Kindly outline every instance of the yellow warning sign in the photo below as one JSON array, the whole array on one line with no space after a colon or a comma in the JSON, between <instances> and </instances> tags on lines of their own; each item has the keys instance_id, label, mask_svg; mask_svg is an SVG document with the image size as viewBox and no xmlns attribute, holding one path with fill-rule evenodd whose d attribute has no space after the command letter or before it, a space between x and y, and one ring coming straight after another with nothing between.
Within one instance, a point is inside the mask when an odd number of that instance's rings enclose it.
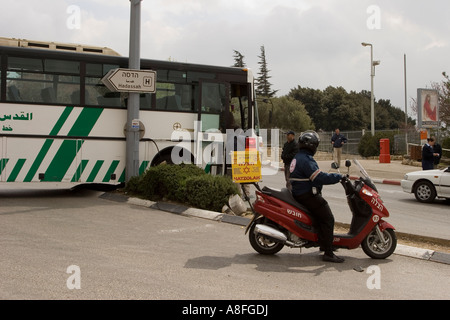
<instances>
[{"instance_id":1,"label":"yellow warning sign","mask_svg":"<svg viewBox=\"0 0 450 320\"><path fill-rule=\"evenodd\" d=\"M261 164L259 152L251 150L253 151L237 151L233 152L232 173L232 178L234 182L238 183L242 183L257 182L261 180Z\"/></svg>"}]
</instances>

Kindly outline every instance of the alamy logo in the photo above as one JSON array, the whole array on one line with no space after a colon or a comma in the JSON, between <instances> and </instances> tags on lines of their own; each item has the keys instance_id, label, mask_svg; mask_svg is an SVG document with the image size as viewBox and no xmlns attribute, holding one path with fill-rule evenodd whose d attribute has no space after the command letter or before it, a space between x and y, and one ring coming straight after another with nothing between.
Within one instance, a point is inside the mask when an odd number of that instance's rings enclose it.
<instances>
[{"instance_id":1,"label":"alamy logo","mask_svg":"<svg viewBox=\"0 0 450 320\"><path fill-rule=\"evenodd\" d=\"M371 290L376 289L381 289L381 270L379 266L378 266L373 265L368 267L366 272L367 274L371 274L367 280L366 283L367 288Z\"/></svg>"},{"instance_id":2,"label":"alamy logo","mask_svg":"<svg viewBox=\"0 0 450 320\"><path fill-rule=\"evenodd\" d=\"M69 290L77 289L81 289L81 274L80 267L76 265L72 265L67 268L66 273L71 274L68 278L66 282L66 285Z\"/></svg>"},{"instance_id":3,"label":"alamy logo","mask_svg":"<svg viewBox=\"0 0 450 320\"><path fill-rule=\"evenodd\" d=\"M75 5L71 5L67 7L66 12L69 15L66 21L66 24L67 28L71 30L76 29L80 29L81 27L81 11L79 6Z\"/></svg>"},{"instance_id":4,"label":"alamy logo","mask_svg":"<svg viewBox=\"0 0 450 320\"><path fill-rule=\"evenodd\" d=\"M366 21L367 28L370 30L377 30L381 29L381 11L379 6L375 5L370 5L367 9L366 11L369 16Z\"/></svg>"}]
</instances>

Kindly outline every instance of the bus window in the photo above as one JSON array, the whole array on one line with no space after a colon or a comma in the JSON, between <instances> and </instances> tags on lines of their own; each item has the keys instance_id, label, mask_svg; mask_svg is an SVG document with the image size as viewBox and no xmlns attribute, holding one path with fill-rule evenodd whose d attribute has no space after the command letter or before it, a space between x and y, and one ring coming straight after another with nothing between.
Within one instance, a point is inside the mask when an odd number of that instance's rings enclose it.
<instances>
[{"instance_id":1,"label":"bus window","mask_svg":"<svg viewBox=\"0 0 450 320\"><path fill-rule=\"evenodd\" d=\"M86 66L85 89L85 104L90 105L106 107L126 107L125 102L124 95L121 95L120 92L112 92L103 84L101 80L108 71L119 67L118 65L104 64L99 64L87 63Z\"/></svg>"},{"instance_id":2,"label":"bus window","mask_svg":"<svg viewBox=\"0 0 450 320\"><path fill-rule=\"evenodd\" d=\"M120 92L111 92L102 82L100 78L85 77L85 104L105 107L126 107L124 102L121 96Z\"/></svg>"},{"instance_id":3,"label":"bus window","mask_svg":"<svg viewBox=\"0 0 450 320\"><path fill-rule=\"evenodd\" d=\"M161 81L162 82L171 82L186 83L186 72L182 71L174 70L158 70L157 73L157 82Z\"/></svg>"},{"instance_id":4,"label":"bus window","mask_svg":"<svg viewBox=\"0 0 450 320\"><path fill-rule=\"evenodd\" d=\"M196 103L195 102L195 96L193 93L193 86L186 84L171 83L167 83L157 82L156 85L156 109L160 110L179 111L194 112Z\"/></svg>"},{"instance_id":5,"label":"bus window","mask_svg":"<svg viewBox=\"0 0 450 320\"><path fill-rule=\"evenodd\" d=\"M150 110L152 107L152 98L153 94L147 93L141 93L140 96L140 105L139 103L140 110Z\"/></svg>"},{"instance_id":6,"label":"bus window","mask_svg":"<svg viewBox=\"0 0 450 320\"><path fill-rule=\"evenodd\" d=\"M31 59L16 57L9 57L8 61L7 82L7 101L17 102L18 101L55 104L72 104L74 95L79 89L80 84L79 67L79 62L45 59Z\"/></svg>"},{"instance_id":7,"label":"bus window","mask_svg":"<svg viewBox=\"0 0 450 320\"><path fill-rule=\"evenodd\" d=\"M231 84L231 113L235 123L235 128L240 128L245 131L249 128L248 119L248 111L249 109L247 91L247 85Z\"/></svg>"},{"instance_id":8,"label":"bus window","mask_svg":"<svg viewBox=\"0 0 450 320\"><path fill-rule=\"evenodd\" d=\"M8 70L24 71L28 71L43 72L43 68L42 59L25 58L17 57L8 57Z\"/></svg>"},{"instance_id":9,"label":"bus window","mask_svg":"<svg viewBox=\"0 0 450 320\"><path fill-rule=\"evenodd\" d=\"M44 71L47 72L63 74L79 74L79 70L80 66L79 67L79 62L73 61L57 60L49 59L45 59L44 62Z\"/></svg>"},{"instance_id":10,"label":"bus window","mask_svg":"<svg viewBox=\"0 0 450 320\"><path fill-rule=\"evenodd\" d=\"M227 128L227 118L229 114L228 109L229 101L227 86L225 83L208 82L202 82L201 93L201 113L202 129L203 131L212 130L218 130L225 133Z\"/></svg>"},{"instance_id":11,"label":"bus window","mask_svg":"<svg viewBox=\"0 0 450 320\"><path fill-rule=\"evenodd\" d=\"M94 63L86 63L86 75L89 76L94 76L102 78L106 73L112 69L115 69L120 67L117 65L108 64Z\"/></svg>"},{"instance_id":12,"label":"bus window","mask_svg":"<svg viewBox=\"0 0 450 320\"><path fill-rule=\"evenodd\" d=\"M80 82L80 78L75 76L61 76L49 74L18 72L11 72L7 71L7 100L15 102L19 101L40 103L59 104L73 104L73 95L79 90Z\"/></svg>"}]
</instances>

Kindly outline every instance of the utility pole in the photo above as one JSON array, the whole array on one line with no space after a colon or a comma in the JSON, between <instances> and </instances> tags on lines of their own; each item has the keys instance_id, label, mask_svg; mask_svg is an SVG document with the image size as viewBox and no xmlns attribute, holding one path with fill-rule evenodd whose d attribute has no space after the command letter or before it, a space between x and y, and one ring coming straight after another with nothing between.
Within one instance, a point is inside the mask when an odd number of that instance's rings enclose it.
<instances>
[{"instance_id":1,"label":"utility pole","mask_svg":"<svg viewBox=\"0 0 450 320\"><path fill-rule=\"evenodd\" d=\"M407 122L408 118L407 111L407 83L406 64L406 54L404 54L404 97L405 115L405 138L406 150L406 154L408 154L409 153L408 148L408 133Z\"/></svg>"},{"instance_id":2,"label":"utility pole","mask_svg":"<svg viewBox=\"0 0 450 320\"><path fill-rule=\"evenodd\" d=\"M139 175L139 102L140 93L130 92L128 98L127 113L126 136L126 182L128 182L131 177ZM130 28L129 51L129 69L140 70L140 40L141 18L141 0L130 0Z\"/></svg>"}]
</instances>

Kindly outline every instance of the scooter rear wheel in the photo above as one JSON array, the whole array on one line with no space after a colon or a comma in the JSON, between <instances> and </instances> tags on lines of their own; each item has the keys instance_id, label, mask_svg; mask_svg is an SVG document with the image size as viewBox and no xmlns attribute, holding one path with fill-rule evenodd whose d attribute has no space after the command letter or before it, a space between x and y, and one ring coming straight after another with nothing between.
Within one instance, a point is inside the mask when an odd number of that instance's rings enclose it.
<instances>
[{"instance_id":1,"label":"scooter rear wheel","mask_svg":"<svg viewBox=\"0 0 450 320\"><path fill-rule=\"evenodd\" d=\"M376 259L384 259L388 257L395 251L397 243L397 238L394 230L390 229L386 229L382 232L384 239L386 243L383 242L378 235L377 230L376 232L375 227L366 237L361 244L363 251L370 257Z\"/></svg>"},{"instance_id":2,"label":"scooter rear wheel","mask_svg":"<svg viewBox=\"0 0 450 320\"><path fill-rule=\"evenodd\" d=\"M254 250L261 254L268 255L272 255L278 253L284 246L284 244L279 242L273 241L274 240L268 238L261 234L255 234L254 230L256 225L256 223L254 223L249 232L249 239L250 243Z\"/></svg>"}]
</instances>

